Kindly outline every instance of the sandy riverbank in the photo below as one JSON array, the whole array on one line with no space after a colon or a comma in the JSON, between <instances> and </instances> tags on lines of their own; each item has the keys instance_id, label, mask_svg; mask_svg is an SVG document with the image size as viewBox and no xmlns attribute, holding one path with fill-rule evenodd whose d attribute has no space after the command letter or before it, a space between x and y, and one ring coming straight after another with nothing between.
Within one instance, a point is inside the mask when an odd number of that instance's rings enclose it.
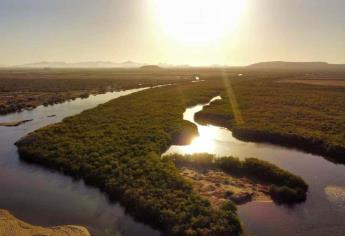
<instances>
[{"instance_id":1,"label":"sandy riverbank","mask_svg":"<svg viewBox=\"0 0 345 236\"><path fill-rule=\"evenodd\" d=\"M34 226L24 222L18 219L12 215L6 210L0 209L0 236L32 236L36 235L47 236L90 236L90 234L86 228L80 226L68 225L49 227L46 228L38 226Z\"/></svg>"},{"instance_id":2,"label":"sandy riverbank","mask_svg":"<svg viewBox=\"0 0 345 236\"><path fill-rule=\"evenodd\" d=\"M17 121L9 122L0 122L0 126L4 126L11 127L18 126L24 123L32 121L32 119L28 119L26 120Z\"/></svg>"}]
</instances>

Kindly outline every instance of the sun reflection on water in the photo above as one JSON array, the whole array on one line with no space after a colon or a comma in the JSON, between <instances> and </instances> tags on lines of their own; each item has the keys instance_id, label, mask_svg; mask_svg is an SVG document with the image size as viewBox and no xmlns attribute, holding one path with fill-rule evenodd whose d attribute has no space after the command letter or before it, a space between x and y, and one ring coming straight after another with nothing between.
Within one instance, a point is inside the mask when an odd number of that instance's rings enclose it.
<instances>
[{"instance_id":1,"label":"sun reflection on water","mask_svg":"<svg viewBox=\"0 0 345 236\"><path fill-rule=\"evenodd\" d=\"M184 146L184 152L190 154L204 152L212 152L215 146L214 143L214 138L216 137L216 133L215 130L208 128L210 127L204 126L199 126L199 136L193 139L193 140L190 145Z\"/></svg>"},{"instance_id":2,"label":"sun reflection on water","mask_svg":"<svg viewBox=\"0 0 345 236\"><path fill-rule=\"evenodd\" d=\"M223 99L219 96L216 96L207 104L200 105L200 104L186 109L183 115L183 119L191 122L195 124L198 128L199 136L195 137L189 145L177 146L179 145L173 145L162 155L166 155L174 153L186 154L203 153L210 153L218 155L228 155L230 151L235 152L240 150L239 147L244 143L234 138L229 130L220 127L209 125L201 125L197 123L194 119L195 114L203 109L203 106L208 105L212 102L216 100ZM251 145L247 143L246 146Z\"/></svg>"},{"instance_id":3,"label":"sun reflection on water","mask_svg":"<svg viewBox=\"0 0 345 236\"><path fill-rule=\"evenodd\" d=\"M187 154L199 153L204 152L212 152L215 146L214 144L214 140L217 136L217 132L216 129L213 129L209 126L204 126L197 124L194 120L194 114L202 110L204 105L197 105L193 107L186 110L183 115L183 119L191 122L197 125L198 127L199 136L194 138L191 143L191 144L184 146L181 147L181 151L182 151ZM207 105L216 100L222 99L220 98L222 97L218 96L211 99L211 100Z\"/></svg>"}]
</instances>

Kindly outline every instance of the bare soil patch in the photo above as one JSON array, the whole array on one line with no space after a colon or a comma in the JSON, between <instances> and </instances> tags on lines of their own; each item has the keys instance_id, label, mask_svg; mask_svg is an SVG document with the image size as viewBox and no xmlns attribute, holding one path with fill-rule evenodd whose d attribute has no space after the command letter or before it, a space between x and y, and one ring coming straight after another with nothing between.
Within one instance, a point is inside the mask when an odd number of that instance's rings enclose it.
<instances>
[{"instance_id":1,"label":"bare soil patch","mask_svg":"<svg viewBox=\"0 0 345 236\"><path fill-rule=\"evenodd\" d=\"M237 204L243 204L252 201L271 201L269 194L269 186L262 185L254 182L246 178L242 178L234 177L221 171L209 170L204 172L200 172L195 170L183 167L180 170L183 177L192 183L193 188L199 195L208 199L213 207L219 207L224 202L230 200Z\"/></svg>"}]
</instances>

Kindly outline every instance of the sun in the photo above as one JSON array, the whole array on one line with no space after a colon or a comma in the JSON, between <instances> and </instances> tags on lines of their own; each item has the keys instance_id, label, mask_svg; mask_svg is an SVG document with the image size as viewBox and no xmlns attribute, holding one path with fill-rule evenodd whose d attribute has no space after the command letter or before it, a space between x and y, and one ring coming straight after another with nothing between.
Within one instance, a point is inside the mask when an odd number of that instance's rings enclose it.
<instances>
[{"instance_id":1,"label":"sun","mask_svg":"<svg viewBox=\"0 0 345 236\"><path fill-rule=\"evenodd\" d=\"M216 43L234 30L239 20L241 14L246 4L246 0L154 0L154 8L157 17L157 21L162 29L162 32L168 35L168 37L175 41L192 44L203 44Z\"/></svg>"}]
</instances>

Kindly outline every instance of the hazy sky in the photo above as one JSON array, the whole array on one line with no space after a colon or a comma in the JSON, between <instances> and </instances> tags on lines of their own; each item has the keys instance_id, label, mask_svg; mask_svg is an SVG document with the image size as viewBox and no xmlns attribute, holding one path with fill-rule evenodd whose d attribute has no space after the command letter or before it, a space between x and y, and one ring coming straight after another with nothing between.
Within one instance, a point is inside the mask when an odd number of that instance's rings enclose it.
<instances>
[{"instance_id":1,"label":"hazy sky","mask_svg":"<svg viewBox=\"0 0 345 236\"><path fill-rule=\"evenodd\" d=\"M203 65L221 64L242 65L260 61L278 60L299 61L326 61L334 63L345 63L345 0L147 0L0 0L0 64L5 65L21 64L38 61L64 61L69 62L103 60L119 62L130 60L149 63L161 63Z\"/></svg>"}]
</instances>

